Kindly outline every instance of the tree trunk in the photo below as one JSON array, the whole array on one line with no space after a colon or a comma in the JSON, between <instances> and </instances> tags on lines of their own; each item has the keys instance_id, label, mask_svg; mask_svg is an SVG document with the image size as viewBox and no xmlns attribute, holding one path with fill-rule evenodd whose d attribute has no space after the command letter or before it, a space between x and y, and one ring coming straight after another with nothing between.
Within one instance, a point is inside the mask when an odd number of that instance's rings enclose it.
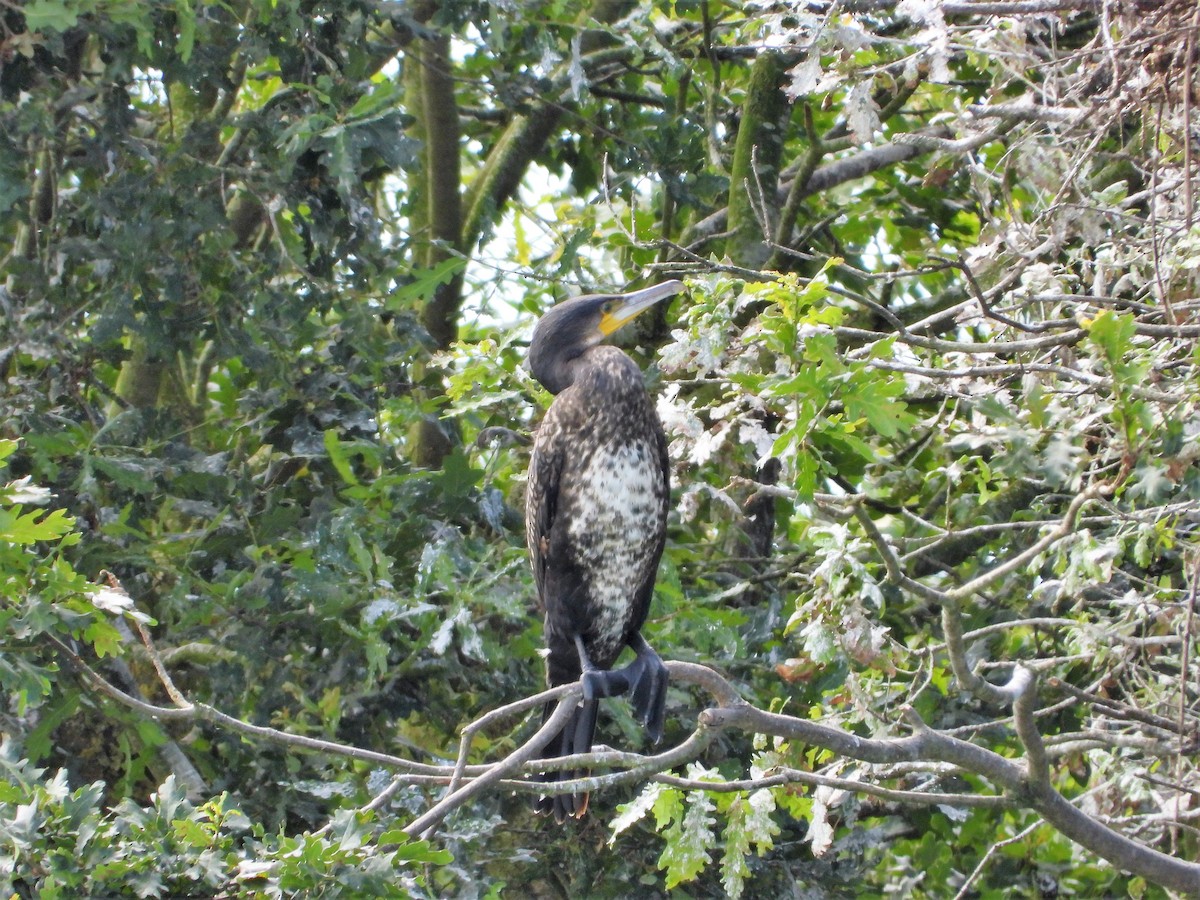
<instances>
[{"instance_id":1,"label":"tree trunk","mask_svg":"<svg viewBox=\"0 0 1200 900\"><path fill-rule=\"evenodd\" d=\"M729 236L725 248L727 257L737 265L754 269L762 267L772 254L768 242L773 232L774 200L778 186L783 144L783 123L788 104L780 86L784 71L783 57L778 52L768 51L759 55L752 69L748 93L744 104L731 167L728 219Z\"/></svg>"}]
</instances>

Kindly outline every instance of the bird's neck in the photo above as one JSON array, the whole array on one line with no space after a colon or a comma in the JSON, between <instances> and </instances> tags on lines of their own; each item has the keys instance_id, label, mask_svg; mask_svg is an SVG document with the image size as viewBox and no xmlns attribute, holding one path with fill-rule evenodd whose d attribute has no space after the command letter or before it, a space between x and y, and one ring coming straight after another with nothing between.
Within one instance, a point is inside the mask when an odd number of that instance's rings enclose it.
<instances>
[{"instance_id":1,"label":"bird's neck","mask_svg":"<svg viewBox=\"0 0 1200 900\"><path fill-rule=\"evenodd\" d=\"M539 370L535 369L533 373L536 379L553 395L557 395L571 386L577 381L581 370L585 365L583 356L576 356L568 359L561 359L554 361L553 365Z\"/></svg>"},{"instance_id":2,"label":"bird's neck","mask_svg":"<svg viewBox=\"0 0 1200 900\"><path fill-rule=\"evenodd\" d=\"M571 383L583 393L603 403L613 402L625 394L645 395L645 386L642 373L634 361L616 346L600 345L590 349L574 360Z\"/></svg>"},{"instance_id":3,"label":"bird's neck","mask_svg":"<svg viewBox=\"0 0 1200 900\"><path fill-rule=\"evenodd\" d=\"M530 352L529 363L531 375L552 394L556 395L572 385L576 379L584 357L590 349L572 353L553 346L551 342L538 339L537 332Z\"/></svg>"},{"instance_id":4,"label":"bird's neck","mask_svg":"<svg viewBox=\"0 0 1200 900\"><path fill-rule=\"evenodd\" d=\"M569 357L547 358L540 356L531 359L531 371L535 378L552 394L556 395L574 385L586 386L589 391L599 389L608 392L619 390L626 385L640 390L644 389L641 373L636 364L621 350L611 345L597 345L585 349L582 353Z\"/></svg>"}]
</instances>

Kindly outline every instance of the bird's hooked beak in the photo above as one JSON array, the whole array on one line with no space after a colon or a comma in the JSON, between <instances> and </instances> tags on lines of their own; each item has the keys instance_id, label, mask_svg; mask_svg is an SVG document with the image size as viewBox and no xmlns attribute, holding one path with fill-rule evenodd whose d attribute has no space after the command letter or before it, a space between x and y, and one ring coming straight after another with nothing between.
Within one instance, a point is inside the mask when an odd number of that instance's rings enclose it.
<instances>
[{"instance_id":1,"label":"bird's hooked beak","mask_svg":"<svg viewBox=\"0 0 1200 900\"><path fill-rule=\"evenodd\" d=\"M598 327L601 333L606 337L618 330L638 315L660 301L676 295L685 289L684 283L677 280L672 280L626 294L614 296L611 300L611 306L605 309Z\"/></svg>"}]
</instances>

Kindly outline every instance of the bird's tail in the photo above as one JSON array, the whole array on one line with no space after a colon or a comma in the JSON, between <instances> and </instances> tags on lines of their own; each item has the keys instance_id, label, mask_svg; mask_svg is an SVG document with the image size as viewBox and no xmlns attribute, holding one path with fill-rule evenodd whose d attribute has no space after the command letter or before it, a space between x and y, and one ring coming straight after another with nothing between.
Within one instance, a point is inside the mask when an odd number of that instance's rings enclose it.
<instances>
[{"instance_id":1,"label":"bird's tail","mask_svg":"<svg viewBox=\"0 0 1200 900\"><path fill-rule=\"evenodd\" d=\"M540 757L546 759L590 752L594 739L599 703L597 699L581 700L559 733L545 746ZM561 824L568 817L581 818L587 810L589 795L587 791L549 796L540 796L535 803L535 810L542 814L553 813L556 821ZM580 777L585 773L580 770L558 770L539 774L536 779L548 784ZM559 703L548 702L544 708L543 724L550 718Z\"/></svg>"}]
</instances>

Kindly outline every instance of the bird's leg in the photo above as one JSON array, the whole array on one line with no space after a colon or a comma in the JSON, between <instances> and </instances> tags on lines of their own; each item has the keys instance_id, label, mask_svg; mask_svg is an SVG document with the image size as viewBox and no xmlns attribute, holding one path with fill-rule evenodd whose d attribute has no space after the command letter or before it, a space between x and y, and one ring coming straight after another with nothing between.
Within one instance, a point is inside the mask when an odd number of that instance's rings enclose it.
<instances>
[{"instance_id":1,"label":"bird's leg","mask_svg":"<svg viewBox=\"0 0 1200 900\"><path fill-rule=\"evenodd\" d=\"M612 671L599 669L591 661L581 636L575 635L575 641L581 666L583 697L586 702L604 697L618 696L627 692L631 687L624 670Z\"/></svg>"}]
</instances>

